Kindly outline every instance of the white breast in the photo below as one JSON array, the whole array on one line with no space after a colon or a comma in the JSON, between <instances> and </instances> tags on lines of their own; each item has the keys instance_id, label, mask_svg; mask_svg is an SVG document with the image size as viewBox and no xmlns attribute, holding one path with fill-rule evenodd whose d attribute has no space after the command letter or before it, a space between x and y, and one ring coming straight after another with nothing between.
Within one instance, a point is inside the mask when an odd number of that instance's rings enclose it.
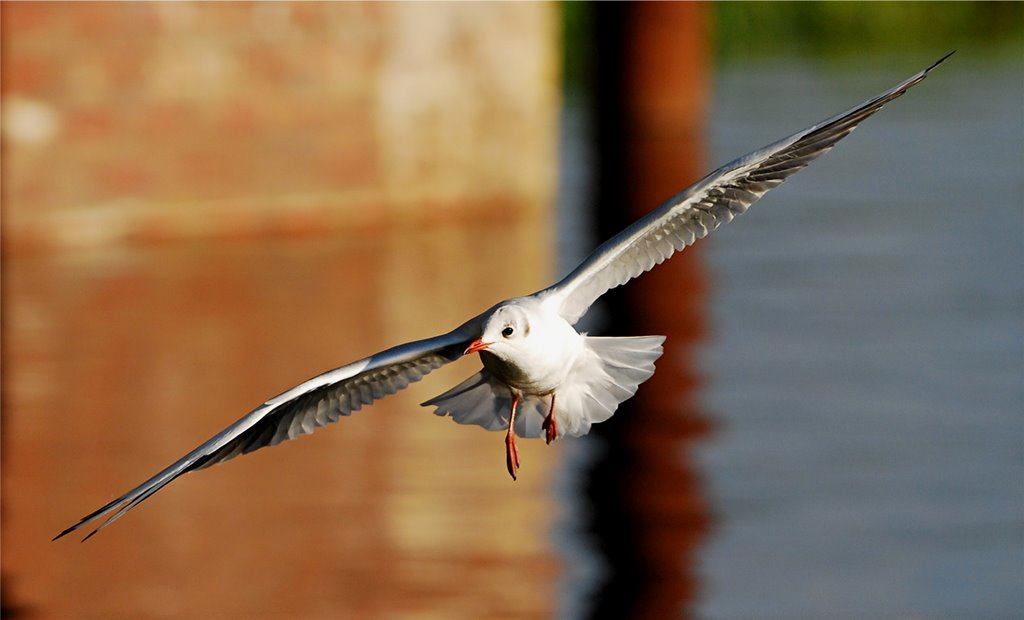
<instances>
[{"instance_id":1,"label":"white breast","mask_svg":"<svg viewBox=\"0 0 1024 620\"><path fill-rule=\"evenodd\" d=\"M574 328L558 315L542 311L538 306L530 315L530 334L516 340L510 347L502 347L499 353L481 352L481 358L484 365L493 375L511 388L527 395L545 395L557 390L575 364L584 347L583 338Z\"/></svg>"}]
</instances>

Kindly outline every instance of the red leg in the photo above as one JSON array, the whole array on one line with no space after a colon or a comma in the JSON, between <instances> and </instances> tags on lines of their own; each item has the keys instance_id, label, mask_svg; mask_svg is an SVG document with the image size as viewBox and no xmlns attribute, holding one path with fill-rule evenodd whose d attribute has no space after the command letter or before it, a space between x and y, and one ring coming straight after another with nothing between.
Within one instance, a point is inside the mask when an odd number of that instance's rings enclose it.
<instances>
[{"instance_id":1,"label":"red leg","mask_svg":"<svg viewBox=\"0 0 1024 620\"><path fill-rule=\"evenodd\" d=\"M548 445L557 438L558 432L557 422L554 415L555 409L555 394L554 391L551 395L551 403L549 413L542 424L542 428L546 430L546 442Z\"/></svg>"},{"instance_id":2,"label":"red leg","mask_svg":"<svg viewBox=\"0 0 1024 620\"><path fill-rule=\"evenodd\" d=\"M508 429L505 440L506 446L506 459L508 472L515 481L517 477L517 471L519 467L519 456L515 440L514 427L516 414L520 399L519 394L513 393L512 398L511 412L509 422Z\"/></svg>"}]
</instances>

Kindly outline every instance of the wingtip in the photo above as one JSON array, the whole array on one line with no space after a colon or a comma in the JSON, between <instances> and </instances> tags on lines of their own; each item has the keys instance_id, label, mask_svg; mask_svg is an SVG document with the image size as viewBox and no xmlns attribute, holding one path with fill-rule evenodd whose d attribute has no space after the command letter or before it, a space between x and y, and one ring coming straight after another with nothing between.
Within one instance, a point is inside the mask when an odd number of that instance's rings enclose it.
<instances>
[{"instance_id":1,"label":"wingtip","mask_svg":"<svg viewBox=\"0 0 1024 620\"><path fill-rule=\"evenodd\" d=\"M75 531L83 524L81 523L77 523L65 529L51 539L51 542L54 542Z\"/></svg>"},{"instance_id":2,"label":"wingtip","mask_svg":"<svg viewBox=\"0 0 1024 620\"><path fill-rule=\"evenodd\" d=\"M925 70L925 74L930 71L944 62L950 57L958 51L954 49L946 54L942 57L936 61Z\"/></svg>"},{"instance_id":3,"label":"wingtip","mask_svg":"<svg viewBox=\"0 0 1024 620\"><path fill-rule=\"evenodd\" d=\"M86 516L82 518L56 535L51 541L51 543L81 528L108 513L119 505L124 502L124 495L122 497L112 501ZM109 518L101 527L96 529L88 536L83 541L110 522Z\"/></svg>"},{"instance_id":4,"label":"wingtip","mask_svg":"<svg viewBox=\"0 0 1024 620\"><path fill-rule=\"evenodd\" d=\"M51 539L52 543L71 533L79 529L84 523L80 522L65 529ZM104 528L102 526L93 530L79 542L85 542Z\"/></svg>"}]
</instances>

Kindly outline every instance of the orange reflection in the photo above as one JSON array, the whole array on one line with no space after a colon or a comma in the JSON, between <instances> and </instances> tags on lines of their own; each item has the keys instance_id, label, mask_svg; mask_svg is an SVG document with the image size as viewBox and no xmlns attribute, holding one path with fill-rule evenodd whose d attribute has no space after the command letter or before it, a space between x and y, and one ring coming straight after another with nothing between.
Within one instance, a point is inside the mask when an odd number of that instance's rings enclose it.
<instances>
[{"instance_id":1,"label":"orange reflection","mask_svg":"<svg viewBox=\"0 0 1024 620\"><path fill-rule=\"evenodd\" d=\"M546 491L558 450L524 440L522 478L513 484L505 474L502 436L436 419L418 405L476 370L468 360L314 435L181 479L85 545L48 541L61 528L169 463L261 402L308 377L403 341L439 334L505 297L528 293L550 283L552 234L548 225L553 185L557 105L557 6L540 4L348 3L2 3L3 67L3 606L43 618L476 616L498 608L512 615L545 615L553 608L550 578L556 568L544 536L554 510Z\"/></svg>"},{"instance_id":2,"label":"orange reflection","mask_svg":"<svg viewBox=\"0 0 1024 620\"><path fill-rule=\"evenodd\" d=\"M558 451L538 441L522 442L523 468L519 483L507 480L501 436L434 417L417 404L475 371L476 360L456 363L406 390L313 435L180 479L84 546L48 540L66 524L170 462L266 398L318 372L406 340L440 333L502 298L539 288L548 279L546 244L514 243L525 238L544 239L544 218L505 215L464 228L441 222L416 229L388 228L337 240L263 241L5 259L4 360L4 564L8 601L41 618L100 617L376 617L409 614L426 617L476 616L499 608L510 615L549 616L553 607L552 578L558 568L544 537L555 510L547 491ZM511 241L518 249L515 262L508 260L506 245L495 240Z\"/></svg>"}]
</instances>

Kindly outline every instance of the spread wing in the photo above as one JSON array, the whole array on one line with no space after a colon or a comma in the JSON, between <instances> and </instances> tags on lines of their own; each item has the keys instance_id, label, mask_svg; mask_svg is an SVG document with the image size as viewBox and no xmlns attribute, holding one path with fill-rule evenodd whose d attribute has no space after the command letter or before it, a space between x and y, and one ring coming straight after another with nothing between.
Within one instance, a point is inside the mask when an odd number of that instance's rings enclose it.
<instances>
[{"instance_id":1,"label":"spread wing","mask_svg":"<svg viewBox=\"0 0 1024 620\"><path fill-rule=\"evenodd\" d=\"M54 540L113 513L84 539L88 539L184 473L205 468L247 453L310 433L383 397L396 392L419 380L431 371L460 357L469 343L479 335L479 316L445 335L400 345L317 376L269 400L143 483L88 515L56 536Z\"/></svg>"},{"instance_id":2,"label":"spread wing","mask_svg":"<svg viewBox=\"0 0 1024 620\"><path fill-rule=\"evenodd\" d=\"M862 103L847 111L724 165L670 199L597 248L585 261L558 283L538 293L547 297L560 308L560 315L574 325L594 301L610 289L621 285L655 266L746 210L764 194L829 150L860 123L925 78L929 72L948 58L949 54L927 68L885 92Z\"/></svg>"}]
</instances>

